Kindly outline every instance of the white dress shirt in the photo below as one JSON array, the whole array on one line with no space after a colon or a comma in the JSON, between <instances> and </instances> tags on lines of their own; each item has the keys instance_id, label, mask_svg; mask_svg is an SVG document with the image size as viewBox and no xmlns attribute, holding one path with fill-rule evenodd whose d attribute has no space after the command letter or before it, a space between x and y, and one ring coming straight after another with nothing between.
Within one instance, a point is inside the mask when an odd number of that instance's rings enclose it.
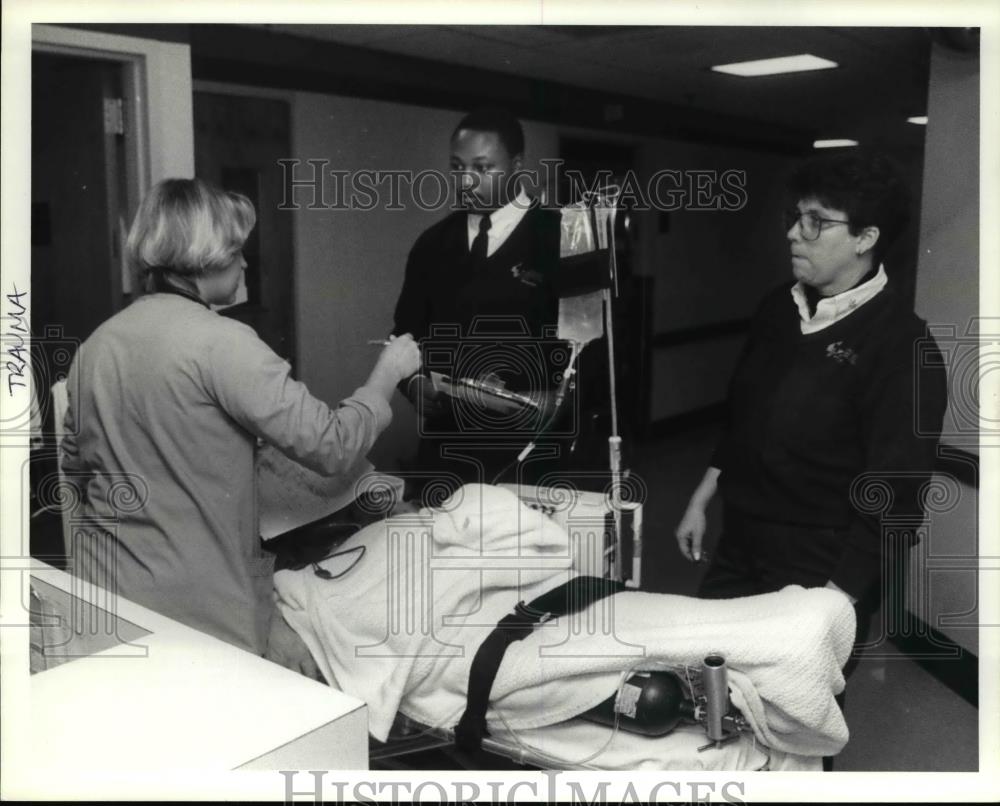
<instances>
[{"instance_id":1,"label":"white dress shirt","mask_svg":"<svg viewBox=\"0 0 1000 806\"><path fill-rule=\"evenodd\" d=\"M855 287L833 296L820 298L817 304L815 314L810 315L805 289L801 280L791 288L791 294L799 311L801 332L807 334L821 331L848 315L881 292L887 283L887 276L881 264L876 275L869 280Z\"/></svg>"},{"instance_id":2,"label":"white dress shirt","mask_svg":"<svg viewBox=\"0 0 1000 806\"><path fill-rule=\"evenodd\" d=\"M487 251L487 256L492 255L506 240L520 222L531 204L531 199L522 188L511 202L490 214L491 226L488 232ZM469 213L467 221L468 244L470 249L475 238L479 233L479 226L484 214Z\"/></svg>"}]
</instances>

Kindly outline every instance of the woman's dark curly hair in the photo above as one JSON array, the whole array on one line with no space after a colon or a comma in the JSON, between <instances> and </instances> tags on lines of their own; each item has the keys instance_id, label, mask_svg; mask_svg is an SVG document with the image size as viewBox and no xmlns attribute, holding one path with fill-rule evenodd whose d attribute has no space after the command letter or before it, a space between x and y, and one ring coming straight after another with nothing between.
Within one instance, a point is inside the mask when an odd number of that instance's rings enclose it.
<instances>
[{"instance_id":1,"label":"woman's dark curly hair","mask_svg":"<svg viewBox=\"0 0 1000 806\"><path fill-rule=\"evenodd\" d=\"M896 163L880 152L854 151L850 153L831 155L810 160L794 171L788 182L788 189L794 200L817 199L823 206L845 212L850 222L849 230L855 236L868 226L878 227L880 234L873 251L874 264L878 265L891 245L905 229L909 221L911 200L909 190Z\"/></svg>"}]
</instances>

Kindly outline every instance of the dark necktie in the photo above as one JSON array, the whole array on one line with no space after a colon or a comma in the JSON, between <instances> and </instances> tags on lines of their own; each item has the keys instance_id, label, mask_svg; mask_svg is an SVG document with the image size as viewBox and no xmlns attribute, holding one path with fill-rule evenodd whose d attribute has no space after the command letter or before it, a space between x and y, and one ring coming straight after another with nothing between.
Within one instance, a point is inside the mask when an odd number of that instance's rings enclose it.
<instances>
[{"instance_id":1,"label":"dark necktie","mask_svg":"<svg viewBox=\"0 0 1000 806\"><path fill-rule=\"evenodd\" d=\"M483 215L479 223L479 231L472 243L470 255L473 266L482 266L485 262L487 257L488 241L488 233L491 227L490 215Z\"/></svg>"}]
</instances>

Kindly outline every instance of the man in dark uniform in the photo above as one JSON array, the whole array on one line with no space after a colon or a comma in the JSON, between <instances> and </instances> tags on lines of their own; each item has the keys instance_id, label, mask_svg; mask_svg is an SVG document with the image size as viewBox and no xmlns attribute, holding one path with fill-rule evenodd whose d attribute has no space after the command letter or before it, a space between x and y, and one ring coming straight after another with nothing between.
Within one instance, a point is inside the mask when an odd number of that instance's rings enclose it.
<instances>
[{"instance_id":1,"label":"man in dark uniform","mask_svg":"<svg viewBox=\"0 0 1000 806\"><path fill-rule=\"evenodd\" d=\"M450 161L460 208L424 232L410 250L403 286L396 306L394 334L411 333L421 341L429 362L423 371L399 385L422 417L420 442L415 470L455 482L536 481L552 464L544 459L556 445L541 446L529 460L519 464L516 456L541 429L550 430L551 393L558 383L560 350L554 338L559 302L552 283L559 259L560 219L558 212L544 209L523 190L518 174L522 168L524 137L520 122L502 110L484 109L467 114L455 128L450 144ZM436 390L430 374L436 368L454 380L471 379L532 399L538 406L500 403L488 395L471 394L481 402L455 399Z\"/></svg>"}]
</instances>

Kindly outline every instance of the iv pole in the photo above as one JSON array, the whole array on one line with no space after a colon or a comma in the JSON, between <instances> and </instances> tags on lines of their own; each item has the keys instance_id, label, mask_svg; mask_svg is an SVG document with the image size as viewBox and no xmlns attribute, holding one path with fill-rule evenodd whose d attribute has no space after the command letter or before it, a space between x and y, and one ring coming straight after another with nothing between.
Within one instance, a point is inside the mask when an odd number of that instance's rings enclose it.
<instances>
[{"instance_id":1,"label":"iv pole","mask_svg":"<svg viewBox=\"0 0 1000 806\"><path fill-rule=\"evenodd\" d=\"M607 337L611 431L608 441L609 461L611 480L611 500L614 528L614 543L607 551L613 555L609 561L609 570L612 578L620 578L619 566L622 561L621 464L621 436L619 435L612 300L618 293L617 259L614 229L617 206L617 198L611 197L611 212L607 221L610 282L609 286L603 289L603 299L605 331Z\"/></svg>"},{"instance_id":2,"label":"iv pole","mask_svg":"<svg viewBox=\"0 0 1000 806\"><path fill-rule=\"evenodd\" d=\"M620 187L610 196L611 210L607 223L609 257L610 285L603 290L604 304L605 331L607 335L611 430L609 438L609 463L611 478L611 500L614 534L613 559L609 564L609 570L614 578L625 579L623 572L624 557L622 549L624 544L622 487L623 477L621 454L622 439L619 432L616 370L614 341L613 300L619 295L619 284L615 235L615 225ZM641 509L636 509L634 502L629 502L632 513L631 534L633 552L631 557L632 567L626 584L637 589L641 584L641 565L642 549L641 526Z\"/></svg>"},{"instance_id":3,"label":"iv pole","mask_svg":"<svg viewBox=\"0 0 1000 806\"><path fill-rule=\"evenodd\" d=\"M608 439L609 465L611 479L610 500L612 511L614 534L612 544L605 549L604 556L610 578L622 578L618 571L622 561L622 497L621 438L618 425L617 392L612 302L619 292L618 283L615 225L619 187L612 186L603 194L598 191L593 194L590 210L595 237L600 230L595 207L603 203L611 209L604 223L607 237L609 282L601 291L604 331L607 336L611 433ZM584 345L571 339L571 355L557 395L555 410L560 409L571 378L575 373L575 362ZM634 586L639 587L641 571L640 564L641 549L637 530L633 537L635 549L631 579ZM532 452L537 444L533 438L514 461L521 463ZM544 425L539 433L546 431ZM555 417L554 412L549 421Z\"/></svg>"}]
</instances>

